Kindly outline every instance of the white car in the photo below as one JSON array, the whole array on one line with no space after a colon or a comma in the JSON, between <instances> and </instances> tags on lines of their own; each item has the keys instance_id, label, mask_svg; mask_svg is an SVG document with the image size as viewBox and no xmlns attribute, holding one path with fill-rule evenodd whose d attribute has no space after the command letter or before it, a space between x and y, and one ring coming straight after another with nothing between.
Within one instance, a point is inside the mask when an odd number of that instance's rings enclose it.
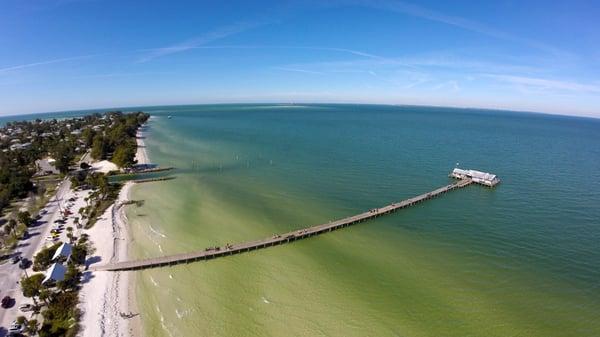
<instances>
[{"instance_id":1,"label":"white car","mask_svg":"<svg viewBox=\"0 0 600 337\"><path fill-rule=\"evenodd\" d=\"M12 335L19 334L24 332L25 328L22 324L20 324L15 321L13 321L13 322L8 330L8 334L9 336Z\"/></svg>"},{"instance_id":2,"label":"white car","mask_svg":"<svg viewBox=\"0 0 600 337\"><path fill-rule=\"evenodd\" d=\"M57 241L58 239L58 237L54 236L48 236L44 239L47 241Z\"/></svg>"}]
</instances>

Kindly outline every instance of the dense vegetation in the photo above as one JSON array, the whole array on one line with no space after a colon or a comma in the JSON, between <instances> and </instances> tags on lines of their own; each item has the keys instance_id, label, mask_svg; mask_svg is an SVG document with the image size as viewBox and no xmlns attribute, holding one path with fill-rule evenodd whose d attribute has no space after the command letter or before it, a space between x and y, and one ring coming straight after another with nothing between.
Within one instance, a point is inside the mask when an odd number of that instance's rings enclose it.
<instances>
[{"instance_id":1,"label":"dense vegetation","mask_svg":"<svg viewBox=\"0 0 600 337\"><path fill-rule=\"evenodd\" d=\"M137 148L135 137L138 127L148 119L148 115L142 113L130 114L110 113L113 123L109 129L103 134L85 135L92 138L91 144L92 148L91 154L94 159L104 159L109 158L120 167L129 167L135 164L134 158Z\"/></svg>"},{"instance_id":2,"label":"dense vegetation","mask_svg":"<svg viewBox=\"0 0 600 337\"><path fill-rule=\"evenodd\" d=\"M94 159L112 159L119 167L128 167L134 164L136 145L135 135L138 127L148 119L149 115L142 112L124 114L120 112L109 112L103 115L95 114L82 117L62 120L42 120L11 122L0 129L0 213L13 199L26 197L29 192L34 191L35 187L31 180L37 169L35 164L36 160L49 156L55 159L55 167L63 174L68 173L77 158L91 148L91 154ZM23 145L24 147L14 149L14 145Z\"/></svg>"},{"instance_id":3,"label":"dense vegetation","mask_svg":"<svg viewBox=\"0 0 600 337\"><path fill-rule=\"evenodd\" d=\"M0 211L10 203L11 199L25 197L29 191L33 190L33 185L30 180L31 177L35 171L28 164L28 158L20 154L9 154L0 152Z\"/></svg>"},{"instance_id":4,"label":"dense vegetation","mask_svg":"<svg viewBox=\"0 0 600 337\"><path fill-rule=\"evenodd\" d=\"M61 243L56 243L49 247L42 248L34 257L32 270L37 271L42 271L47 269L52 263L52 258L58 248L60 247Z\"/></svg>"},{"instance_id":5,"label":"dense vegetation","mask_svg":"<svg viewBox=\"0 0 600 337\"><path fill-rule=\"evenodd\" d=\"M73 247L71 258L67 262L64 280L51 284L43 285L44 274L40 273L34 274L28 277L23 277L20 282L22 291L25 297L31 297L36 306L45 306L41 313L43 320L41 327L38 326L38 320L25 322L31 334L37 333L41 336L51 337L66 336L76 336L79 327L77 323L81 314L77 307L78 301L78 293L82 276L81 269L86 257L90 252L90 247L86 237L82 235ZM50 265L51 255L61 243L57 244L50 248L39 252L34 259L38 264Z\"/></svg>"}]
</instances>

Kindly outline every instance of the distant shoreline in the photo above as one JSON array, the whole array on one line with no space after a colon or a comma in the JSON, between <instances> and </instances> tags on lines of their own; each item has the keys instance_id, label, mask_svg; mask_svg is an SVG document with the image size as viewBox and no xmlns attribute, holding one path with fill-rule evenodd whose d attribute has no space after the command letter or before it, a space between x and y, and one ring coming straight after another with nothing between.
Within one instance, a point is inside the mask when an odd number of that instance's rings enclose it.
<instances>
[{"instance_id":1,"label":"distant shoreline","mask_svg":"<svg viewBox=\"0 0 600 337\"><path fill-rule=\"evenodd\" d=\"M94 113L100 113L108 111L116 111L131 112L152 110L152 108L163 108L167 110L176 107L211 106L262 105L282 106L291 104L284 102L255 102L251 103L245 102L211 102L213 103L154 105L132 106L64 110L60 110L43 112L30 112L4 115L0 117L0 126L7 121L18 120L28 120L35 119L36 115L47 116L46 118L61 118L77 117ZM600 121L600 116L595 116L588 114L569 114L557 112L548 112L496 107L458 106L442 105L434 105L402 103L347 102L294 102L300 105L311 105L315 106L324 105L337 105L342 106L355 105L391 107L398 107L424 109L437 108L435 109L463 110L506 113L568 118L580 118ZM58 117L52 115L65 115Z\"/></svg>"}]
</instances>

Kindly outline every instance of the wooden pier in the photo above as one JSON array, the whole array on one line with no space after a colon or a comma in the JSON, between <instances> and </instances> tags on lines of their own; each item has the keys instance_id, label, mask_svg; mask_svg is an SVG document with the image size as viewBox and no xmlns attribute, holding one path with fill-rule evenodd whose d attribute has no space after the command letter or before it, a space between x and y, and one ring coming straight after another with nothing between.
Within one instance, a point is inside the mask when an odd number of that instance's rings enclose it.
<instances>
[{"instance_id":1,"label":"wooden pier","mask_svg":"<svg viewBox=\"0 0 600 337\"><path fill-rule=\"evenodd\" d=\"M380 208L372 209L366 212L360 214L323 224L272 236L272 237L260 240L228 245L221 247L212 247L194 252L140 260L120 262L93 267L90 269L100 271L113 271L136 270L173 265L217 258L288 243L343 228L400 210L441 195L450 191L470 185L473 181L469 178L465 178L449 185L444 186L430 192L426 193L395 203Z\"/></svg>"}]
</instances>

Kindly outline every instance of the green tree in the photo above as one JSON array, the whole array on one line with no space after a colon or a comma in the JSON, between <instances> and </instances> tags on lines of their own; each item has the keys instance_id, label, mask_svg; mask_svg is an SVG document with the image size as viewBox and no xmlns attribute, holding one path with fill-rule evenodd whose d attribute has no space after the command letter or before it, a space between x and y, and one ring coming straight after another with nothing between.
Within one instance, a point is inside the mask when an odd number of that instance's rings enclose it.
<instances>
[{"instance_id":1,"label":"green tree","mask_svg":"<svg viewBox=\"0 0 600 337\"><path fill-rule=\"evenodd\" d=\"M5 226L4 229L5 234L7 235L11 234L16 235L15 231L17 226L17 223L15 219L10 219Z\"/></svg>"},{"instance_id":2,"label":"green tree","mask_svg":"<svg viewBox=\"0 0 600 337\"><path fill-rule=\"evenodd\" d=\"M117 166L122 167L130 167L135 163L135 159L134 161L136 151L135 147L130 144L126 143L120 145L116 148L112 158L112 160Z\"/></svg>"},{"instance_id":3,"label":"green tree","mask_svg":"<svg viewBox=\"0 0 600 337\"><path fill-rule=\"evenodd\" d=\"M74 263L74 264L81 265L85 263L85 261L87 253L87 247L82 243L81 243L74 246L71 253L70 261Z\"/></svg>"},{"instance_id":4,"label":"green tree","mask_svg":"<svg viewBox=\"0 0 600 337\"><path fill-rule=\"evenodd\" d=\"M52 295L52 292L46 288L42 288L44 289L40 290L39 296L38 296L40 300L41 300L45 303L48 304L50 299Z\"/></svg>"},{"instance_id":5,"label":"green tree","mask_svg":"<svg viewBox=\"0 0 600 337\"><path fill-rule=\"evenodd\" d=\"M74 158L74 152L73 154L74 147L66 142L61 142L55 149L54 153L55 159L55 166L60 172L64 174L68 172L70 165Z\"/></svg>"},{"instance_id":6,"label":"green tree","mask_svg":"<svg viewBox=\"0 0 600 337\"><path fill-rule=\"evenodd\" d=\"M29 277L23 277L20 282L22 292L24 296L32 298L36 306L37 306L36 296L39 296L43 288L42 282L45 276L41 273L37 273Z\"/></svg>"},{"instance_id":7,"label":"green tree","mask_svg":"<svg viewBox=\"0 0 600 337\"><path fill-rule=\"evenodd\" d=\"M33 271L38 271L47 269L52 263L52 258L58 247L62 244L59 242L50 247L44 248L39 251L34 257L33 266Z\"/></svg>"},{"instance_id":8,"label":"green tree","mask_svg":"<svg viewBox=\"0 0 600 337\"><path fill-rule=\"evenodd\" d=\"M33 219L31 217L30 213L27 211L22 211L17 214L17 217L18 221L28 227L33 223Z\"/></svg>"},{"instance_id":9,"label":"green tree","mask_svg":"<svg viewBox=\"0 0 600 337\"><path fill-rule=\"evenodd\" d=\"M77 292L71 291L66 291L64 292L56 293L49 304L47 309L42 314L44 321L39 333L40 337L55 336L75 336L77 328L76 323L80 313L77 307L78 299Z\"/></svg>"},{"instance_id":10,"label":"green tree","mask_svg":"<svg viewBox=\"0 0 600 337\"><path fill-rule=\"evenodd\" d=\"M73 233L73 227L69 226L66 229L67 233L66 235L69 240L69 243L72 244L74 243L75 237Z\"/></svg>"},{"instance_id":11,"label":"green tree","mask_svg":"<svg viewBox=\"0 0 600 337\"><path fill-rule=\"evenodd\" d=\"M104 174L100 173L93 173L88 175L86 180L88 184L98 189L103 196L107 194L109 190L109 186L108 179Z\"/></svg>"},{"instance_id":12,"label":"green tree","mask_svg":"<svg viewBox=\"0 0 600 337\"><path fill-rule=\"evenodd\" d=\"M93 143L95 133L91 128L87 128L82 131L81 137L86 147L90 147Z\"/></svg>"},{"instance_id":13,"label":"green tree","mask_svg":"<svg viewBox=\"0 0 600 337\"><path fill-rule=\"evenodd\" d=\"M27 333L32 336L37 334L39 330L39 323L36 319L32 319L27 322L26 329Z\"/></svg>"},{"instance_id":14,"label":"green tree","mask_svg":"<svg viewBox=\"0 0 600 337\"><path fill-rule=\"evenodd\" d=\"M93 140L92 145L91 154L92 158L97 160L104 159L106 156L106 150L107 152L105 141L103 136L101 135L96 135Z\"/></svg>"}]
</instances>

